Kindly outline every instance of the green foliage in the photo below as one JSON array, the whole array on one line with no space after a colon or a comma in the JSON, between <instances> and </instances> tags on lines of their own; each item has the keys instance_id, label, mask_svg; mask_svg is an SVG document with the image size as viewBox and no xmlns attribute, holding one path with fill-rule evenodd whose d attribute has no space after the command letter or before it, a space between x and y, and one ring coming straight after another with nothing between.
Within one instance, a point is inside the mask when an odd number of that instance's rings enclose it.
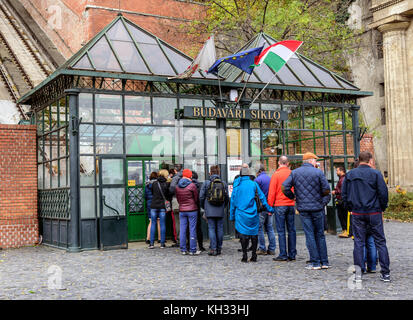
<instances>
[{"instance_id":1,"label":"green foliage","mask_svg":"<svg viewBox=\"0 0 413 320\"><path fill-rule=\"evenodd\" d=\"M348 70L345 55L355 47L355 32L348 27L345 23L348 17L347 9L353 0L210 0L206 0L206 17L192 22L187 28L187 32L192 35L199 36L212 33L216 34L216 46L226 54L232 53L260 32L265 32L279 41L289 39L294 39L304 41L303 45L300 49L300 53L322 64L329 69L338 73L345 74Z\"/></svg>"},{"instance_id":2,"label":"green foliage","mask_svg":"<svg viewBox=\"0 0 413 320\"><path fill-rule=\"evenodd\" d=\"M399 192L395 193L389 193L389 205L387 209L384 214L384 218L408 222L413 222L413 193L403 192Z\"/></svg>"}]
</instances>

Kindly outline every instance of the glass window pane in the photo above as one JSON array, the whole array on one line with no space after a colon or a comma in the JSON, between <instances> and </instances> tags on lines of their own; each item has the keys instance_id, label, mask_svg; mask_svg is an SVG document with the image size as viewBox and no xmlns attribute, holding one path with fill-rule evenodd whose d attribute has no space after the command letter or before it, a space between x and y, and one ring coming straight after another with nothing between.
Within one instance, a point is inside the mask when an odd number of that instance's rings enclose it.
<instances>
[{"instance_id":1,"label":"glass window pane","mask_svg":"<svg viewBox=\"0 0 413 320\"><path fill-rule=\"evenodd\" d=\"M153 100L153 120L154 124L175 124L175 110L177 107L177 100L172 98L164 98L154 97Z\"/></svg>"},{"instance_id":2,"label":"glass window pane","mask_svg":"<svg viewBox=\"0 0 413 320\"><path fill-rule=\"evenodd\" d=\"M299 59L289 59L288 64L291 68L297 75L304 84L308 86L313 86L318 87L322 86L314 77L310 72L303 64Z\"/></svg>"},{"instance_id":3,"label":"glass window pane","mask_svg":"<svg viewBox=\"0 0 413 320\"><path fill-rule=\"evenodd\" d=\"M44 189L49 189L51 184L51 164L52 163L49 162L45 163L44 172L45 179L44 182Z\"/></svg>"},{"instance_id":4,"label":"glass window pane","mask_svg":"<svg viewBox=\"0 0 413 320\"><path fill-rule=\"evenodd\" d=\"M150 97L134 96L125 96L125 123L140 124L147 124L151 123L151 112Z\"/></svg>"},{"instance_id":5,"label":"glass window pane","mask_svg":"<svg viewBox=\"0 0 413 320\"><path fill-rule=\"evenodd\" d=\"M183 135L183 153L186 157L186 155L193 157L203 157L204 155L204 140L203 129L201 128L186 128L186 127L182 129Z\"/></svg>"},{"instance_id":6,"label":"glass window pane","mask_svg":"<svg viewBox=\"0 0 413 320\"><path fill-rule=\"evenodd\" d=\"M260 140L261 142L260 130L252 129L250 131L250 140L251 146L250 144L251 152L251 156L257 156L261 155L261 151Z\"/></svg>"},{"instance_id":7,"label":"glass window pane","mask_svg":"<svg viewBox=\"0 0 413 320\"><path fill-rule=\"evenodd\" d=\"M266 154L272 154L271 149L276 149L280 145L279 140L278 131L274 130L262 130L262 137L263 153Z\"/></svg>"},{"instance_id":8,"label":"glass window pane","mask_svg":"<svg viewBox=\"0 0 413 320\"><path fill-rule=\"evenodd\" d=\"M205 125L208 126L215 126L216 128L216 120L205 120ZM213 104L211 100L205 100L205 107L215 107L215 105Z\"/></svg>"},{"instance_id":9,"label":"glass window pane","mask_svg":"<svg viewBox=\"0 0 413 320\"><path fill-rule=\"evenodd\" d=\"M271 120L273 121L262 121L262 128L280 128L281 126L281 121ZM261 110L281 110L281 105L277 104L261 104Z\"/></svg>"},{"instance_id":10,"label":"glass window pane","mask_svg":"<svg viewBox=\"0 0 413 320\"><path fill-rule=\"evenodd\" d=\"M141 73L148 74L149 72L145 65L145 64L135 46L133 42L116 41L112 41L112 44L117 55L123 67L126 72L137 73Z\"/></svg>"},{"instance_id":11,"label":"glass window pane","mask_svg":"<svg viewBox=\"0 0 413 320\"><path fill-rule=\"evenodd\" d=\"M102 195L104 198L103 215L104 217L111 216L117 216L118 214L122 216L125 215L125 188L104 188L102 191ZM117 214L113 209L110 209L113 208L117 210ZM109 206L112 208L107 207Z\"/></svg>"},{"instance_id":12,"label":"glass window pane","mask_svg":"<svg viewBox=\"0 0 413 320\"><path fill-rule=\"evenodd\" d=\"M207 155L217 155L218 153L218 133L216 128L206 128L206 135L205 139Z\"/></svg>"},{"instance_id":13,"label":"glass window pane","mask_svg":"<svg viewBox=\"0 0 413 320\"><path fill-rule=\"evenodd\" d=\"M185 106L193 106L202 107L202 100L192 99L180 99L179 102L179 107L180 109L184 109ZM196 119L184 119L180 121L184 122L183 123L183 125L203 125L203 121L201 118L200 120Z\"/></svg>"},{"instance_id":14,"label":"glass window pane","mask_svg":"<svg viewBox=\"0 0 413 320\"><path fill-rule=\"evenodd\" d=\"M122 113L122 96L118 95L97 94L95 97L96 109L95 107L96 117L96 122L115 123L122 123L123 116Z\"/></svg>"},{"instance_id":15,"label":"glass window pane","mask_svg":"<svg viewBox=\"0 0 413 320\"><path fill-rule=\"evenodd\" d=\"M123 154L123 127L116 125L96 125L96 154Z\"/></svg>"},{"instance_id":16,"label":"glass window pane","mask_svg":"<svg viewBox=\"0 0 413 320\"><path fill-rule=\"evenodd\" d=\"M107 35L110 40L130 41L132 41L122 22L123 21L118 20L107 32Z\"/></svg>"},{"instance_id":17,"label":"glass window pane","mask_svg":"<svg viewBox=\"0 0 413 320\"><path fill-rule=\"evenodd\" d=\"M171 66L169 62L160 48L157 44L139 44L139 48L146 60L149 65L149 67L154 74L163 75L172 75L170 76L176 75Z\"/></svg>"},{"instance_id":18,"label":"glass window pane","mask_svg":"<svg viewBox=\"0 0 413 320\"><path fill-rule=\"evenodd\" d=\"M108 71L116 71L120 72L122 71L117 61L115 56L110 47L105 37L103 36L89 51L90 57L94 65L97 70Z\"/></svg>"},{"instance_id":19,"label":"glass window pane","mask_svg":"<svg viewBox=\"0 0 413 320\"><path fill-rule=\"evenodd\" d=\"M62 158L64 159L60 159L60 164L59 162L60 170L59 174L60 178L60 186L58 187L67 187L68 185L67 180L68 182L68 175L67 170L68 162L68 158Z\"/></svg>"},{"instance_id":20,"label":"glass window pane","mask_svg":"<svg viewBox=\"0 0 413 320\"><path fill-rule=\"evenodd\" d=\"M102 183L105 184L123 184L124 182L124 169L123 171L124 160L122 159L102 159Z\"/></svg>"},{"instance_id":21,"label":"glass window pane","mask_svg":"<svg viewBox=\"0 0 413 320\"><path fill-rule=\"evenodd\" d=\"M79 148L80 154L92 154L94 153L93 142L93 125L85 124L81 124L79 128Z\"/></svg>"},{"instance_id":22,"label":"glass window pane","mask_svg":"<svg viewBox=\"0 0 413 320\"><path fill-rule=\"evenodd\" d=\"M44 118L44 110L37 112L36 118L37 130L38 135L41 135L43 133L43 129L44 123L43 124Z\"/></svg>"},{"instance_id":23,"label":"glass window pane","mask_svg":"<svg viewBox=\"0 0 413 320\"><path fill-rule=\"evenodd\" d=\"M154 37L139 29L127 22L126 25L129 30L131 33L135 41L139 43L156 44L158 44L157 43Z\"/></svg>"},{"instance_id":24,"label":"glass window pane","mask_svg":"<svg viewBox=\"0 0 413 320\"><path fill-rule=\"evenodd\" d=\"M43 166L44 168L43 164L39 164L41 165L38 165L38 189L43 189L43 183L44 182L43 175Z\"/></svg>"},{"instance_id":25,"label":"glass window pane","mask_svg":"<svg viewBox=\"0 0 413 320\"><path fill-rule=\"evenodd\" d=\"M205 171L204 158L190 159L185 158L184 161L184 168L189 169L192 171L197 173L198 175L198 181L204 181L205 179Z\"/></svg>"},{"instance_id":26,"label":"glass window pane","mask_svg":"<svg viewBox=\"0 0 413 320\"><path fill-rule=\"evenodd\" d=\"M241 155L241 130L239 129L228 129L226 130L227 142L227 155L236 156Z\"/></svg>"},{"instance_id":27,"label":"glass window pane","mask_svg":"<svg viewBox=\"0 0 413 320\"><path fill-rule=\"evenodd\" d=\"M51 188L58 188L58 161L52 161L51 164L51 176L52 180L51 184Z\"/></svg>"},{"instance_id":28,"label":"glass window pane","mask_svg":"<svg viewBox=\"0 0 413 320\"><path fill-rule=\"evenodd\" d=\"M339 85L328 72L324 70L320 67L318 67L306 60L305 63L324 85L325 86L331 88L342 88Z\"/></svg>"},{"instance_id":29,"label":"glass window pane","mask_svg":"<svg viewBox=\"0 0 413 320\"><path fill-rule=\"evenodd\" d=\"M58 157L58 140L59 138L58 133L60 132L53 132L52 134L51 132L51 136L52 150L51 159L57 159Z\"/></svg>"},{"instance_id":30,"label":"glass window pane","mask_svg":"<svg viewBox=\"0 0 413 320\"><path fill-rule=\"evenodd\" d=\"M51 158L51 136L52 135L48 134L44 136L44 161L49 161Z\"/></svg>"},{"instance_id":31,"label":"glass window pane","mask_svg":"<svg viewBox=\"0 0 413 320\"><path fill-rule=\"evenodd\" d=\"M161 45L168 57L170 61L172 61L176 70L179 72L177 73L181 73L184 71L191 65L192 61L192 60L186 57L170 48L163 44Z\"/></svg>"},{"instance_id":32,"label":"glass window pane","mask_svg":"<svg viewBox=\"0 0 413 320\"><path fill-rule=\"evenodd\" d=\"M66 138L67 137L66 130L68 129L64 128L60 130L59 129L58 135L59 133L59 155L60 157L65 156L67 155L67 151L66 146L67 143Z\"/></svg>"},{"instance_id":33,"label":"glass window pane","mask_svg":"<svg viewBox=\"0 0 413 320\"><path fill-rule=\"evenodd\" d=\"M79 96L79 116L80 118L81 116L83 124L85 122L93 122L93 96L92 94L84 93L80 93Z\"/></svg>"},{"instance_id":34,"label":"glass window pane","mask_svg":"<svg viewBox=\"0 0 413 320\"><path fill-rule=\"evenodd\" d=\"M143 168L142 161L128 161L127 168L128 179L128 184L130 183L129 182L133 182L133 186L135 186L142 185L144 181L143 180ZM159 168L159 162L157 167Z\"/></svg>"},{"instance_id":35,"label":"glass window pane","mask_svg":"<svg viewBox=\"0 0 413 320\"><path fill-rule=\"evenodd\" d=\"M95 184L95 158L92 156L81 156L79 166L81 167L79 168L80 174L80 185L83 186L94 186Z\"/></svg>"},{"instance_id":36,"label":"glass window pane","mask_svg":"<svg viewBox=\"0 0 413 320\"><path fill-rule=\"evenodd\" d=\"M51 107L51 130L58 128L58 123L57 106L57 102L54 102Z\"/></svg>"},{"instance_id":37,"label":"glass window pane","mask_svg":"<svg viewBox=\"0 0 413 320\"><path fill-rule=\"evenodd\" d=\"M95 218L95 189L93 188L80 188L80 208L81 214L80 214L82 219L91 218Z\"/></svg>"},{"instance_id":38,"label":"glass window pane","mask_svg":"<svg viewBox=\"0 0 413 320\"><path fill-rule=\"evenodd\" d=\"M301 128L301 108L298 106L292 105L290 106L284 106L284 110L286 110L288 114L288 119L286 122L288 130L289 129L297 129Z\"/></svg>"},{"instance_id":39,"label":"glass window pane","mask_svg":"<svg viewBox=\"0 0 413 320\"><path fill-rule=\"evenodd\" d=\"M170 156L175 155L175 128L171 127L135 126L125 126L126 154L143 155L149 155L156 157Z\"/></svg>"},{"instance_id":40,"label":"glass window pane","mask_svg":"<svg viewBox=\"0 0 413 320\"><path fill-rule=\"evenodd\" d=\"M75 69L80 69L93 70L93 68L87 56L87 54L83 54L85 55L72 67Z\"/></svg>"},{"instance_id":41,"label":"glass window pane","mask_svg":"<svg viewBox=\"0 0 413 320\"><path fill-rule=\"evenodd\" d=\"M302 86L302 84L294 75L286 65L277 72L278 77L287 85L291 85ZM292 58L290 60L294 58L292 56Z\"/></svg>"}]
</instances>

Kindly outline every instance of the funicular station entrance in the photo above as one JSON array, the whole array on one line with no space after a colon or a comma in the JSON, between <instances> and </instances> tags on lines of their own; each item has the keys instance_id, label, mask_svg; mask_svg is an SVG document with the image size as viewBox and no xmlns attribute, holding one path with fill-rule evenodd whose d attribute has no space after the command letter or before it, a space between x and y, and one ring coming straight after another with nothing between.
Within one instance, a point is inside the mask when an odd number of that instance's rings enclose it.
<instances>
[{"instance_id":1,"label":"funicular station entrance","mask_svg":"<svg viewBox=\"0 0 413 320\"><path fill-rule=\"evenodd\" d=\"M231 98L243 89L247 78L242 71L229 64L221 64L219 72L220 82L216 76L197 71L190 79L170 79L185 70L192 62L191 58L127 19L119 15L78 52L44 81L20 99L19 103L31 105L31 119L38 127L38 201L40 228L44 243L71 251L98 249L127 248L129 241L145 240L148 220L144 191L150 172L180 164L198 173L200 182L208 178L209 166L219 164L223 178L231 185L243 162L249 162L253 168L258 163L264 164L269 175L276 170L278 157L284 154L289 156L293 168L301 164L302 154L309 151L321 157L321 167L334 188L335 182L334 166L340 164L348 167L359 153L358 99L371 93L363 92L346 80L299 54L294 55L251 106L251 101L273 76L274 72L265 65L255 68L238 103ZM277 41L261 32L239 51L264 45L264 49ZM329 228L335 229L334 203L329 204ZM234 230L227 217L224 229L227 236L234 235Z\"/></svg>"}]
</instances>

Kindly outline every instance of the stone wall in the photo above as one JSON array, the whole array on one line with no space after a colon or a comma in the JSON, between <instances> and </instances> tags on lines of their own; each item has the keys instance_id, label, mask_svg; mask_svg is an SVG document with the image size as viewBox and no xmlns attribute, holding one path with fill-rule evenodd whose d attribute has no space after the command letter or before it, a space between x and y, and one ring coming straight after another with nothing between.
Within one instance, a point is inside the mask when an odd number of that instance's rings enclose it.
<instances>
[{"instance_id":1,"label":"stone wall","mask_svg":"<svg viewBox=\"0 0 413 320\"><path fill-rule=\"evenodd\" d=\"M39 237L37 207L37 167L36 163L37 159L36 148L36 126L32 125L0 125L0 247L4 248L25 246L37 244Z\"/></svg>"}]
</instances>

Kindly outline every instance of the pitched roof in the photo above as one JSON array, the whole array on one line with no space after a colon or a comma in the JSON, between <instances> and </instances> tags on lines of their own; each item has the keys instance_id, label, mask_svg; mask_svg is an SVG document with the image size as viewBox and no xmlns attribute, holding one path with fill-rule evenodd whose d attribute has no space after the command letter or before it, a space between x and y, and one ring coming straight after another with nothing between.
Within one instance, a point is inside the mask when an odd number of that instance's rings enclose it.
<instances>
[{"instance_id":1,"label":"pitched roof","mask_svg":"<svg viewBox=\"0 0 413 320\"><path fill-rule=\"evenodd\" d=\"M322 88L352 90L361 90L350 82L321 66L311 60L296 52L287 63L277 74L265 64L261 64L259 67L255 67L250 78L248 79L249 75L232 65L223 63L219 69L219 75L224 78L224 81L233 82L244 82L248 80L249 83L269 83L275 85ZM238 52L247 50L256 47L264 46L263 50L278 41L264 33L259 33L239 50Z\"/></svg>"},{"instance_id":2,"label":"pitched roof","mask_svg":"<svg viewBox=\"0 0 413 320\"><path fill-rule=\"evenodd\" d=\"M141 28L129 20L120 15L92 39L62 67L72 69L113 72L120 73L133 73L145 75L151 75L171 77L179 74L186 70L192 62L192 58L186 55L174 47L145 30ZM196 72L192 78L211 79L215 79L215 76L209 75L202 72Z\"/></svg>"}]
</instances>

